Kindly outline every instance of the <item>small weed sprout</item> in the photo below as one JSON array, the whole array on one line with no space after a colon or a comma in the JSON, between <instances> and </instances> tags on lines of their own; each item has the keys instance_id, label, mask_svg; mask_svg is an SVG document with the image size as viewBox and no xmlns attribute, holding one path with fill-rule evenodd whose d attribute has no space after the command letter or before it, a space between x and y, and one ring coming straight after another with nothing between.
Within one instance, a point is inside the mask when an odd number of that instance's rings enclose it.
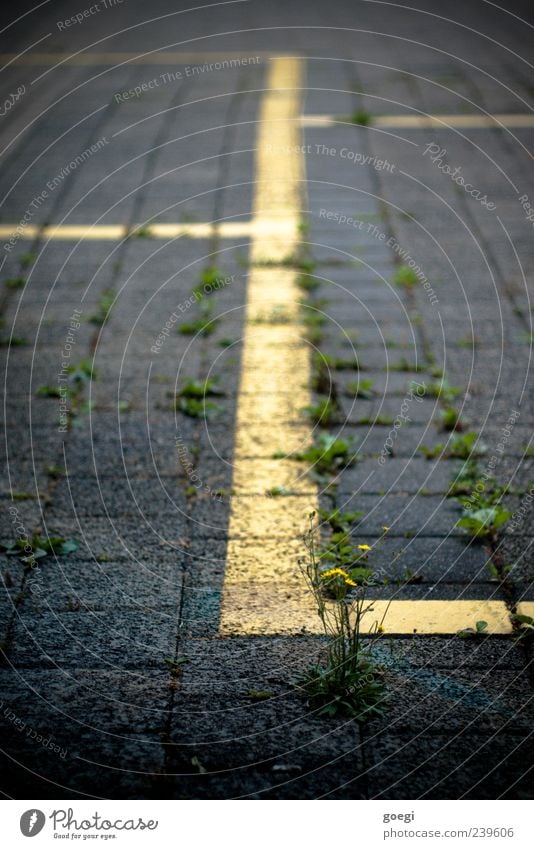
<instances>
[{"instance_id":1,"label":"small weed sprout","mask_svg":"<svg viewBox=\"0 0 534 849\"><path fill-rule=\"evenodd\" d=\"M440 382L433 382L426 384L426 393L427 397L432 397L437 398L445 404L449 404L461 395L462 391L460 388L451 386L444 377ZM413 380L410 384L409 388L416 387L417 385Z\"/></svg>"},{"instance_id":2,"label":"small weed sprout","mask_svg":"<svg viewBox=\"0 0 534 849\"><path fill-rule=\"evenodd\" d=\"M358 109L353 112L350 117L350 122L356 125L363 126L369 126L372 122L372 115L366 110L362 109Z\"/></svg>"},{"instance_id":3,"label":"small weed sprout","mask_svg":"<svg viewBox=\"0 0 534 849\"><path fill-rule=\"evenodd\" d=\"M407 265L400 265L397 269L394 275L393 280L394 284L398 286L404 286L409 288L415 286L418 282L417 276L414 270Z\"/></svg>"},{"instance_id":4,"label":"small weed sprout","mask_svg":"<svg viewBox=\"0 0 534 849\"><path fill-rule=\"evenodd\" d=\"M24 288L26 284L26 278L20 277L9 278L4 281L4 285L9 289L15 290Z\"/></svg>"},{"instance_id":5,"label":"small weed sprout","mask_svg":"<svg viewBox=\"0 0 534 849\"><path fill-rule=\"evenodd\" d=\"M28 252L20 257L20 260L19 260L21 268L25 269L31 267L35 262L37 258L37 254L34 252Z\"/></svg>"},{"instance_id":6,"label":"small weed sprout","mask_svg":"<svg viewBox=\"0 0 534 849\"><path fill-rule=\"evenodd\" d=\"M512 512L497 504L498 505L481 507L475 510L468 509L464 510L462 518L457 522L457 526L467 531L469 535L476 539L482 539L495 540L498 530L512 517Z\"/></svg>"},{"instance_id":7,"label":"small weed sprout","mask_svg":"<svg viewBox=\"0 0 534 849\"><path fill-rule=\"evenodd\" d=\"M201 381L191 380L187 381L183 387L174 397L173 408L192 418L202 418L207 419L221 411L220 405L212 401L207 400L208 397L218 396L219 397L224 396L224 392L216 388L218 378L214 377Z\"/></svg>"},{"instance_id":8,"label":"small weed sprout","mask_svg":"<svg viewBox=\"0 0 534 849\"><path fill-rule=\"evenodd\" d=\"M74 539L66 539L60 536L43 536L39 533L35 533L30 537L20 537L9 543L0 543L0 549L8 556L14 556L19 558L21 562L32 567L34 566L36 561L48 556L65 556L77 550L78 546L78 542Z\"/></svg>"},{"instance_id":9,"label":"small weed sprout","mask_svg":"<svg viewBox=\"0 0 534 849\"><path fill-rule=\"evenodd\" d=\"M417 373L423 371L423 366L419 363L415 363L411 361L406 357L402 356L397 362L389 365L389 370L397 372L413 372Z\"/></svg>"},{"instance_id":10,"label":"small weed sprout","mask_svg":"<svg viewBox=\"0 0 534 849\"><path fill-rule=\"evenodd\" d=\"M346 389L347 393L355 398L359 398L369 400L374 397L374 393L373 389L374 381L371 379L364 379L347 384Z\"/></svg>"},{"instance_id":11,"label":"small weed sprout","mask_svg":"<svg viewBox=\"0 0 534 849\"><path fill-rule=\"evenodd\" d=\"M321 351L314 354L312 366L316 369L327 369L333 371L358 370L362 370L363 366L355 355L349 358L335 357Z\"/></svg>"},{"instance_id":12,"label":"small weed sprout","mask_svg":"<svg viewBox=\"0 0 534 849\"><path fill-rule=\"evenodd\" d=\"M474 628L469 627L461 630L457 632L457 636L462 639L466 639L479 636L484 636L488 633L487 629L489 624L483 620L478 620L475 624Z\"/></svg>"},{"instance_id":13,"label":"small weed sprout","mask_svg":"<svg viewBox=\"0 0 534 849\"><path fill-rule=\"evenodd\" d=\"M299 276L296 281L299 288L303 291L307 293L311 293L317 290L321 284L320 280L316 277L303 272Z\"/></svg>"},{"instance_id":14,"label":"small weed sprout","mask_svg":"<svg viewBox=\"0 0 534 849\"><path fill-rule=\"evenodd\" d=\"M463 423L459 412L451 406L446 406L439 412L441 427L442 430L449 432L463 430Z\"/></svg>"},{"instance_id":15,"label":"small weed sprout","mask_svg":"<svg viewBox=\"0 0 534 849\"><path fill-rule=\"evenodd\" d=\"M99 299L96 312L88 318L90 322L98 326L102 326L105 324L115 300L116 296L115 290L108 288L103 291L103 292Z\"/></svg>"},{"instance_id":16,"label":"small weed sprout","mask_svg":"<svg viewBox=\"0 0 534 849\"><path fill-rule=\"evenodd\" d=\"M383 715L386 697L382 670L373 657L374 645L383 632L383 616L380 622L376 620L364 638L362 630L362 617L372 612L373 604L366 597L366 589L374 584L372 571L363 564L366 555L354 548L352 561L346 551L344 567L332 566L332 559L325 570L324 563L326 551L332 556L332 547L323 548L318 540L318 527L314 524L315 512L309 515L309 528L304 538L307 554L300 564L307 584L313 596L327 640L324 662L309 669L299 681L298 686L307 695L310 707L320 714L330 716L349 716L361 721Z\"/></svg>"},{"instance_id":17,"label":"small weed sprout","mask_svg":"<svg viewBox=\"0 0 534 849\"><path fill-rule=\"evenodd\" d=\"M346 468L352 465L357 461L358 457L353 439L341 439L332 434L323 432L319 434L317 440L304 452L293 455L297 461L309 463L311 467L309 471L309 476L321 483L327 482L329 478Z\"/></svg>"},{"instance_id":18,"label":"small weed sprout","mask_svg":"<svg viewBox=\"0 0 534 849\"><path fill-rule=\"evenodd\" d=\"M128 237L132 237L140 239L149 238L153 235L150 226L147 224L143 224L131 230Z\"/></svg>"},{"instance_id":19,"label":"small weed sprout","mask_svg":"<svg viewBox=\"0 0 534 849\"><path fill-rule=\"evenodd\" d=\"M431 448L426 446L420 446L419 450L428 459L432 459L440 455L443 458L454 458L466 460L484 455L487 450L485 445L479 442L479 434L473 431L451 438L448 444L440 443Z\"/></svg>"},{"instance_id":20,"label":"small weed sprout","mask_svg":"<svg viewBox=\"0 0 534 849\"><path fill-rule=\"evenodd\" d=\"M302 413L311 419L316 426L326 427L341 422L340 416L341 412L339 405L335 398L320 396L316 404L308 406L302 409Z\"/></svg>"}]
</instances>

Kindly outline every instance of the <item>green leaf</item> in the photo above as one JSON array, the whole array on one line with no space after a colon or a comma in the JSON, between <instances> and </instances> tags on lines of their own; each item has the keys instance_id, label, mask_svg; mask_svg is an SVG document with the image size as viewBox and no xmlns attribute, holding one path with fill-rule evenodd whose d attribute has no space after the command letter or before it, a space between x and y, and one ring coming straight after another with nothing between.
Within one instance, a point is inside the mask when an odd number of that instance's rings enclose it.
<instances>
[{"instance_id":1,"label":"green leaf","mask_svg":"<svg viewBox=\"0 0 534 849\"><path fill-rule=\"evenodd\" d=\"M79 546L78 542L74 539L70 538L71 539L64 540L60 545L58 554L59 553L62 555L67 555L77 550Z\"/></svg>"},{"instance_id":2,"label":"green leaf","mask_svg":"<svg viewBox=\"0 0 534 849\"><path fill-rule=\"evenodd\" d=\"M273 692L270 690L249 690L248 693L249 698L256 700L265 700L270 698L273 696Z\"/></svg>"}]
</instances>

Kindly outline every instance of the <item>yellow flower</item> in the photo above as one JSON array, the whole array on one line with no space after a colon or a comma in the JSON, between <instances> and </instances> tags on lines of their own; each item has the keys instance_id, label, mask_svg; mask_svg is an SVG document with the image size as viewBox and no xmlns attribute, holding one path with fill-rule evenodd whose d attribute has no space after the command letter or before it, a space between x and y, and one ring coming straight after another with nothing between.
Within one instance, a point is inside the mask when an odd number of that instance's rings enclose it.
<instances>
[{"instance_id":1,"label":"yellow flower","mask_svg":"<svg viewBox=\"0 0 534 849\"><path fill-rule=\"evenodd\" d=\"M344 578L348 578L348 573L343 570L339 568L334 568L320 574L321 579L326 579L332 577L339 576Z\"/></svg>"},{"instance_id":2,"label":"yellow flower","mask_svg":"<svg viewBox=\"0 0 534 849\"><path fill-rule=\"evenodd\" d=\"M345 580L345 584L346 584L353 587L359 586L358 585L356 582L349 578L346 578Z\"/></svg>"},{"instance_id":3,"label":"yellow flower","mask_svg":"<svg viewBox=\"0 0 534 849\"><path fill-rule=\"evenodd\" d=\"M361 544L356 547L360 550L365 551L371 550L371 546L370 546L366 544Z\"/></svg>"},{"instance_id":4,"label":"yellow flower","mask_svg":"<svg viewBox=\"0 0 534 849\"><path fill-rule=\"evenodd\" d=\"M390 530L390 527L386 526L383 526L383 531L386 532Z\"/></svg>"},{"instance_id":5,"label":"yellow flower","mask_svg":"<svg viewBox=\"0 0 534 849\"><path fill-rule=\"evenodd\" d=\"M381 625L378 625L376 630L377 630L378 633L384 633L385 628Z\"/></svg>"}]
</instances>

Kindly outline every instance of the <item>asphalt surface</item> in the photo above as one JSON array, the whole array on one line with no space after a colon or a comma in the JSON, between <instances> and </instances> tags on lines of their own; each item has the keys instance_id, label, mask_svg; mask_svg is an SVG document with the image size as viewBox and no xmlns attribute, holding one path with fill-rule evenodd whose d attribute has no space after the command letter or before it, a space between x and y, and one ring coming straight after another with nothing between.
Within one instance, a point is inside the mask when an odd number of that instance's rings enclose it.
<instances>
[{"instance_id":1,"label":"asphalt surface","mask_svg":"<svg viewBox=\"0 0 534 849\"><path fill-rule=\"evenodd\" d=\"M2 354L6 374L0 536L6 546L19 536L61 537L78 545L26 565L17 555L1 554L3 663L0 672L3 796L18 798L265 798L300 799L533 798L531 644L515 615L534 616L531 555L532 479L531 303L532 279L531 162L534 126L515 126L511 115L531 115L531 9L516 1L505 11L485 2L427 3L423 12L379 2L240 2L214 5L102 1L76 10L71 3L3 8L0 227ZM376 597L411 603L406 626L388 633L381 649L389 700L383 719L363 723L314 714L293 683L324 649L316 623L300 623L294 576L284 591L311 505L363 511L350 530L357 542L373 546L372 565L382 581ZM298 451L302 438L301 392L318 401L300 345L287 340L278 308L302 270L320 285L298 297L308 303L306 349L328 355L330 388L340 398L335 433L358 440L359 460L324 491L297 464L273 465L273 453ZM461 509L447 494L461 464L444 450L429 461L419 449L450 439L440 428L441 401L428 389L414 400L409 381L429 387L443 375L458 392L453 404L485 448L479 463L511 490L504 500L515 517L493 540L478 545L456 525ZM188 380L201 380L217 377L214 413L205 421L174 408L173 398ZM274 235L258 198L279 187L299 235ZM297 139L299 147L266 161L257 153L266 101L280 118L271 140ZM476 626L457 602L498 602L500 626L463 640L455 632ZM441 602L449 625L443 634L418 625L415 602ZM299 74L298 97L270 87L276 68ZM393 283L399 267L413 261L424 276L408 287ZM265 280L265 313L251 315L251 302ZM417 115L446 116L423 128L398 119ZM370 397L355 397L354 381L373 380ZM506 116L484 127L471 125L465 116ZM360 368L339 370L332 363L357 357ZM411 420L393 428L405 402ZM273 484L288 490L274 499L265 493ZM234 574L245 596L232 596ZM285 330L302 332L294 315ZM285 238L294 268L283 260ZM177 328L197 322L188 336Z\"/></svg>"}]
</instances>

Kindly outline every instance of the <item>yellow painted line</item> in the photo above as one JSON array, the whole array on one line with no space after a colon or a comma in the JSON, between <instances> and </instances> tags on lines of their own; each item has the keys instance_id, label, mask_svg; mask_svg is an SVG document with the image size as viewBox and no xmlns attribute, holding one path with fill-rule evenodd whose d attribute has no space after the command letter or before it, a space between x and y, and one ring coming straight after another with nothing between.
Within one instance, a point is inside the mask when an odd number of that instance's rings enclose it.
<instances>
[{"instance_id":1,"label":"yellow painted line","mask_svg":"<svg viewBox=\"0 0 534 849\"><path fill-rule=\"evenodd\" d=\"M293 611L307 621L314 616L313 605L296 562L303 552L300 537L306 526L308 513L317 507L317 489L302 473L299 464L286 460L253 459L259 444L285 452L310 444L313 434L299 411L310 402L310 350L303 340L298 314L300 295L296 282L297 272L282 265L285 258L298 250L301 197L305 171L297 118L300 112L303 77L303 60L285 57L272 60L260 114L256 155L256 178L251 249L252 268L248 281L245 328L236 424L233 485L236 495L232 498L224 584L221 604L220 632L224 634L293 632ZM282 310L287 320L280 324L257 321L275 308ZM292 490L290 496L270 497L265 493L277 485ZM282 222L278 234L272 226L273 219ZM270 266L260 266L267 259Z\"/></svg>"},{"instance_id":2,"label":"yellow painted line","mask_svg":"<svg viewBox=\"0 0 534 849\"><path fill-rule=\"evenodd\" d=\"M33 239L39 236L43 238L54 240L118 240L124 238L129 230L123 225L70 225L50 226L42 228L31 226L24 227L18 232L19 225L0 225L0 239L9 239L13 237L17 239Z\"/></svg>"},{"instance_id":3,"label":"yellow painted line","mask_svg":"<svg viewBox=\"0 0 534 849\"><path fill-rule=\"evenodd\" d=\"M275 237L290 238L293 233L294 223L292 219L281 217L280 218L238 222L161 223L148 225L137 225L129 231L135 237L136 229L141 228L144 235L150 238L161 239L185 237L190 238L208 238L215 235L221 238L233 239L238 238L249 238L253 235L262 240ZM120 240L128 234L128 228L123 225L52 225L41 229L34 226L23 227L18 234L16 224L0 225L0 239L8 239L13 236L17 238L32 239L39 235L50 240Z\"/></svg>"},{"instance_id":4,"label":"yellow painted line","mask_svg":"<svg viewBox=\"0 0 534 849\"><path fill-rule=\"evenodd\" d=\"M219 62L235 59L244 60L250 60L257 57L265 59L274 55L272 51L255 51L248 53L244 51L211 52L171 51L159 51L143 54L131 52L86 52L75 54L52 52L29 52L21 55L9 53L0 54L0 61L2 65L9 62L16 65L35 66L46 66L60 63L72 65L115 65L126 62L134 64L156 65Z\"/></svg>"},{"instance_id":5,"label":"yellow painted line","mask_svg":"<svg viewBox=\"0 0 534 849\"><path fill-rule=\"evenodd\" d=\"M497 635L511 634L512 630L508 609L502 601L462 600L394 600L390 603L385 600L377 600L363 617L362 628L363 633L373 632L377 623L383 622L386 635L454 635L461 630L475 627L476 622L482 620L487 622L487 633ZM235 612L233 618L228 620L226 628L234 634L269 635L288 635L300 633L321 634L322 630L318 618L299 602L299 595L296 591L288 598L284 588L280 588L276 583L266 583L251 600L249 608ZM277 613L279 605L283 606L285 616L280 617Z\"/></svg>"},{"instance_id":6,"label":"yellow painted line","mask_svg":"<svg viewBox=\"0 0 534 849\"><path fill-rule=\"evenodd\" d=\"M415 115L373 115L370 126L380 128L421 129L438 128L494 128L500 125L510 128L534 127L534 114L521 114L504 113L491 115L467 114L438 114L425 116ZM301 126L308 127L326 127L338 124L349 124L355 126L348 116L320 115L303 115L300 120Z\"/></svg>"},{"instance_id":7,"label":"yellow painted line","mask_svg":"<svg viewBox=\"0 0 534 849\"><path fill-rule=\"evenodd\" d=\"M72 225L63 225L61 226L51 226L43 228L42 233L43 238L55 240L75 240L79 239L90 240L119 240L125 237L127 233L127 228L122 225L104 225L100 226Z\"/></svg>"},{"instance_id":8,"label":"yellow painted line","mask_svg":"<svg viewBox=\"0 0 534 849\"><path fill-rule=\"evenodd\" d=\"M530 602L531 601L521 601L517 606L517 613L523 615L529 616L534 619L534 601Z\"/></svg>"},{"instance_id":9,"label":"yellow painted line","mask_svg":"<svg viewBox=\"0 0 534 849\"><path fill-rule=\"evenodd\" d=\"M17 233L17 227L22 225L0 225L0 238L8 239L13 236L17 238L33 239L39 234L40 230L38 227L32 226L27 226L22 229L20 233Z\"/></svg>"}]
</instances>

